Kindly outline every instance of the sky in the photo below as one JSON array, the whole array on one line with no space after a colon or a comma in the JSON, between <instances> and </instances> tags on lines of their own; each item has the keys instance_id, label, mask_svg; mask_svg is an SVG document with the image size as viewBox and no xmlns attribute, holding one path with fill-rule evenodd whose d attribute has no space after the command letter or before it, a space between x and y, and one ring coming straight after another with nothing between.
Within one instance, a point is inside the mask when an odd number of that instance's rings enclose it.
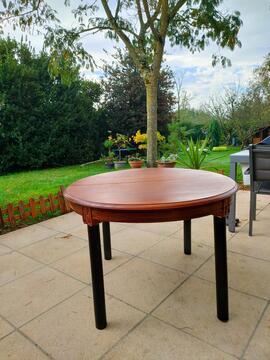
<instances>
[{"instance_id":1,"label":"sky","mask_svg":"<svg viewBox=\"0 0 270 360\"><path fill-rule=\"evenodd\" d=\"M233 52L229 50L219 49L213 44L206 48L203 52L192 54L186 49L178 47L171 48L167 43L166 47L165 62L173 71L178 78L183 77L183 88L188 94L191 100L191 106L198 108L209 101L211 97L214 97L222 93L226 87L230 87L239 86L244 89L248 84L252 76L254 69L262 64L264 58L270 51L270 0L224 0L222 8L230 12L236 10L240 11L243 24L239 34L239 38L242 43L242 48L236 48ZM103 35L100 33L93 36L88 36L83 39L84 46L94 58L98 66L94 72L82 68L82 73L86 78L98 81L102 75L102 69L103 59L110 61L110 54L114 53L114 45L120 46L109 39L105 39ZM74 20L69 10L63 6L63 0L49 0L52 6L56 8L64 25L70 27ZM232 62L232 66L224 69L220 66L212 67L212 54L218 52L230 58ZM43 39L37 36L31 39L32 44L39 50ZM17 30L16 33L12 33L16 38L20 38L20 34Z\"/></svg>"}]
</instances>

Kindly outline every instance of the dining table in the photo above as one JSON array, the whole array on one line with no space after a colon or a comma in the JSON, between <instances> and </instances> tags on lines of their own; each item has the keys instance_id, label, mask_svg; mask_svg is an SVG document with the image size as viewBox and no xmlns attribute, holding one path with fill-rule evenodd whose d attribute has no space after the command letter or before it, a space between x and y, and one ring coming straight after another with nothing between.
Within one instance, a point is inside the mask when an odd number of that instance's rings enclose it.
<instances>
[{"instance_id":1,"label":"dining table","mask_svg":"<svg viewBox=\"0 0 270 360\"><path fill-rule=\"evenodd\" d=\"M111 240L110 227L110 222L131 223L156 223L174 221L183 221L184 236L184 252L187 256L191 256L191 219L213 215L216 288L216 302L218 319L225 322L229 320L228 278L227 269L226 218L229 212L231 201L238 188L234 180L226 176L208 171L176 168L143 168L114 171L87 177L77 181L69 186L64 192L65 199L73 210L82 216L83 222L87 225L94 308L96 329L106 329L107 323L102 258L100 235L100 224L102 224L104 254L105 260L110 261L112 257L111 248L113 244L113 237ZM176 252L181 250L175 248Z\"/></svg>"}]
</instances>

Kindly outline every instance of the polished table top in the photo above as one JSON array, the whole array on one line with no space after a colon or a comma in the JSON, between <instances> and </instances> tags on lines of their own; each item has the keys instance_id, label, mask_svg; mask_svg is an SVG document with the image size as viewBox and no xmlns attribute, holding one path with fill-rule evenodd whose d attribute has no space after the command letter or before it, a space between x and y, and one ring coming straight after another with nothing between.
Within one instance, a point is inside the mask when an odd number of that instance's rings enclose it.
<instances>
[{"instance_id":1,"label":"polished table top","mask_svg":"<svg viewBox=\"0 0 270 360\"><path fill-rule=\"evenodd\" d=\"M237 190L237 185L231 178L215 173L201 170L158 168L144 168L142 169L133 169L107 173L88 177L80 180L74 183L65 190L65 197L71 202L84 207L99 209L124 210L141 210L169 209L207 204L227 198L234 194Z\"/></svg>"}]
</instances>

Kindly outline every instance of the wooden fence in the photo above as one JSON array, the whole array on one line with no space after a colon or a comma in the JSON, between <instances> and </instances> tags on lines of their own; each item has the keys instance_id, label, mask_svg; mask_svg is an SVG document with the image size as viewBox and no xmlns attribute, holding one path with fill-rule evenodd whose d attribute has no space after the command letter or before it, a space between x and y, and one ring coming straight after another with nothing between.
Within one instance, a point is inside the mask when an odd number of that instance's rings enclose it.
<instances>
[{"instance_id":1,"label":"wooden fence","mask_svg":"<svg viewBox=\"0 0 270 360\"><path fill-rule=\"evenodd\" d=\"M41 196L37 199L30 198L28 202L19 201L18 205L8 204L6 208L0 208L0 228L7 226L17 227L15 226L22 223L27 223L30 219L34 219L39 216L41 217L60 210L61 215L67 213L71 211L68 202L65 201L63 194L64 187L60 186L59 192L55 195L50 194L46 197Z\"/></svg>"}]
</instances>

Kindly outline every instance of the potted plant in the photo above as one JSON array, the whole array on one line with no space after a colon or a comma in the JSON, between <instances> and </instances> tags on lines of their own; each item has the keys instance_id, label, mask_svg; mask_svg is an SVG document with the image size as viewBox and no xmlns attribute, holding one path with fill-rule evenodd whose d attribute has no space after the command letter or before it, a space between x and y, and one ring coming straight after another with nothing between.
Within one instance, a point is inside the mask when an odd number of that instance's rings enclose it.
<instances>
[{"instance_id":1,"label":"potted plant","mask_svg":"<svg viewBox=\"0 0 270 360\"><path fill-rule=\"evenodd\" d=\"M117 148L118 154L118 159L116 160L114 160L114 166L116 169L124 167L126 163L126 160L122 160L121 155L121 150L126 148L129 143L128 137L126 135L120 134L117 133L115 138L113 138L113 146L114 144Z\"/></svg>"},{"instance_id":2,"label":"potted plant","mask_svg":"<svg viewBox=\"0 0 270 360\"><path fill-rule=\"evenodd\" d=\"M137 154L134 156L130 156L128 159L129 164L131 168L141 168L143 165L144 164L144 160L140 158L140 156L141 155Z\"/></svg>"},{"instance_id":3,"label":"potted plant","mask_svg":"<svg viewBox=\"0 0 270 360\"><path fill-rule=\"evenodd\" d=\"M108 150L108 156L104 158L105 162L105 166L110 169L112 169L114 166L114 161L115 155L113 151L111 150L113 145L114 144L113 139L111 135L109 135L107 139L103 142L104 147Z\"/></svg>"},{"instance_id":4,"label":"potted plant","mask_svg":"<svg viewBox=\"0 0 270 360\"><path fill-rule=\"evenodd\" d=\"M171 168L175 167L177 159L177 154L170 154L170 155L166 157L167 156L162 156L160 160L157 161L157 166L160 168Z\"/></svg>"},{"instance_id":5,"label":"potted plant","mask_svg":"<svg viewBox=\"0 0 270 360\"><path fill-rule=\"evenodd\" d=\"M114 168L114 164L115 156L114 152L111 151L111 153L110 151L107 157L105 157L104 161L105 159L105 166L110 169L113 169Z\"/></svg>"}]
</instances>

